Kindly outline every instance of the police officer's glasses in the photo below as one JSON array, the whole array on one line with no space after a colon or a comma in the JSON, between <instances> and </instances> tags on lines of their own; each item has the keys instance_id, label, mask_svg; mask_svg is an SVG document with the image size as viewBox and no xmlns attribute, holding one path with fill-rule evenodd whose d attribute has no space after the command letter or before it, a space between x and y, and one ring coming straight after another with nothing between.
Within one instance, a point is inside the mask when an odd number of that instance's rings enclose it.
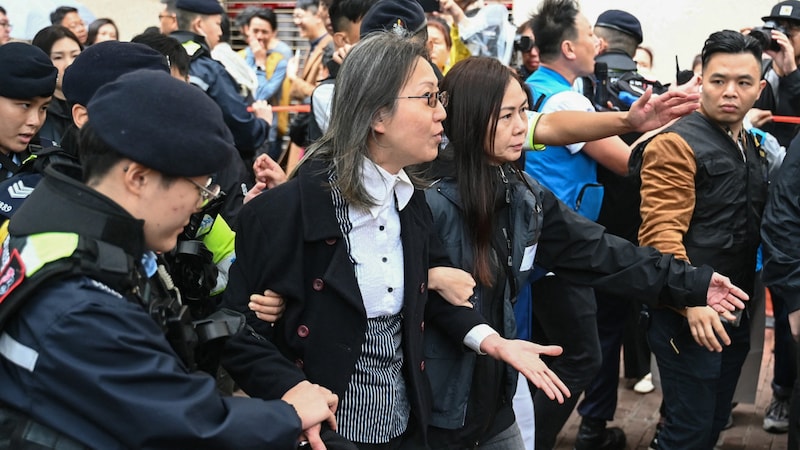
<instances>
[{"instance_id":1,"label":"police officer's glasses","mask_svg":"<svg viewBox=\"0 0 800 450\"><path fill-rule=\"evenodd\" d=\"M209 178L206 186L204 186L187 177L184 178L194 185L198 189L202 205L209 201L215 199L219 196L221 191L221 187L217 184L211 184L211 179Z\"/></svg>"},{"instance_id":2,"label":"police officer's glasses","mask_svg":"<svg viewBox=\"0 0 800 450\"><path fill-rule=\"evenodd\" d=\"M448 93L445 91L441 91L437 93L428 93L418 96L414 96L396 97L399 99L424 99L427 101L427 105L432 108L436 108L437 104L437 101L442 104L443 107L447 107L449 99Z\"/></svg>"}]
</instances>

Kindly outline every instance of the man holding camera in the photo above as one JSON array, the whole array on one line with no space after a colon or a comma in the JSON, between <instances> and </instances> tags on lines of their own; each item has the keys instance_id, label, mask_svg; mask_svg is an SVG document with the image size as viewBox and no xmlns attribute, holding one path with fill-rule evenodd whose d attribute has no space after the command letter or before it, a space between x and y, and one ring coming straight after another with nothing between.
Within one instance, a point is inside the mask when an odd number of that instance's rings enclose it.
<instances>
[{"instance_id":1,"label":"man holding camera","mask_svg":"<svg viewBox=\"0 0 800 450\"><path fill-rule=\"evenodd\" d=\"M771 62L762 73L768 84L768 89L764 89L754 108L762 110L762 114L756 113L750 115L753 125L775 136L781 145L788 148L792 139L797 133L797 125L772 122L772 115L791 116L800 116L800 73L797 69L800 61L800 0L785 0L773 6L769 15L762 18L764 26L751 29L750 35L759 40L767 55L771 56Z\"/></svg>"}]
</instances>

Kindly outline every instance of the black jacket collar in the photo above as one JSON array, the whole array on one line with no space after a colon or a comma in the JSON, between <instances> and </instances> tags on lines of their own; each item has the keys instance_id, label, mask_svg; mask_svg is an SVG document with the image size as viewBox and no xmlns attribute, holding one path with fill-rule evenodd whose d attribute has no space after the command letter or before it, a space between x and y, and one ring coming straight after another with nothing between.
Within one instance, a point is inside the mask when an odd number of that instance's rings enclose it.
<instances>
[{"instance_id":1,"label":"black jacket collar","mask_svg":"<svg viewBox=\"0 0 800 450\"><path fill-rule=\"evenodd\" d=\"M80 168L73 165L55 163L45 169L46 175L9 223L9 234L21 236L47 232L69 232L108 243L120 247L128 254L136 258L144 254L145 246L143 226L144 222L133 217L117 203L79 181Z\"/></svg>"}]
</instances>

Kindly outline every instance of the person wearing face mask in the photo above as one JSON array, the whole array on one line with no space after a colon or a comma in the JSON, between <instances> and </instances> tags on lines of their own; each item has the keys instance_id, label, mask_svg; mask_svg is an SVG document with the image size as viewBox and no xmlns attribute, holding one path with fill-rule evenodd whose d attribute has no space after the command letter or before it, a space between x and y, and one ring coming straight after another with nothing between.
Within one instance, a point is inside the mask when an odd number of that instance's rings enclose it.
<instances>
[{"instance_id":1,"label":"person wearing face mask","mask_svg":"<svg viewBox=\"0 0 800 450\"><path fill-rule=\"evenodd\" d=\"M221 34L221 17L224 11L221 5L215 0L179 0L176 2L178 30L169 35L181 42L191 59L189 79L190 83L200 88L214 100L223 112L223 117L234 138L236 147L241 157L246 160L250 159L267 138L272 119L271 107L264 101L257 101L249 105L241 95L235 83L223 66L211 58L210 51L219 42ZM248 111L248 106L252 108L252 113Z\"/></svg>"}]
</instances>

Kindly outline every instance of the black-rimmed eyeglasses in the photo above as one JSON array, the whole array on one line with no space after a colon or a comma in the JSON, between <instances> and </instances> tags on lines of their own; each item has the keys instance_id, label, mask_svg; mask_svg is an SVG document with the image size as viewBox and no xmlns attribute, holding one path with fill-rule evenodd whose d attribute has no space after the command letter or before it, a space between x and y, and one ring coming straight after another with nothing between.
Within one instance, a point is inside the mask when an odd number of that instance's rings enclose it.
<instances>
[{"instance_id":1,"label":"black-rimmed eyeglasses","mask_svg":"<svg viewBox=\"0 0 800 450\"><path fill-rule=\"evenodd\" d=\"M442 104L443 107L447 107L449 99L449 94L445 91L441 91L437 93L428 93L418 96L412 96L396 97L399 99L424 99L427 101L427 105L432 108L436 108L437 104L437 101Z\"/></svg>"}]
</instances>

